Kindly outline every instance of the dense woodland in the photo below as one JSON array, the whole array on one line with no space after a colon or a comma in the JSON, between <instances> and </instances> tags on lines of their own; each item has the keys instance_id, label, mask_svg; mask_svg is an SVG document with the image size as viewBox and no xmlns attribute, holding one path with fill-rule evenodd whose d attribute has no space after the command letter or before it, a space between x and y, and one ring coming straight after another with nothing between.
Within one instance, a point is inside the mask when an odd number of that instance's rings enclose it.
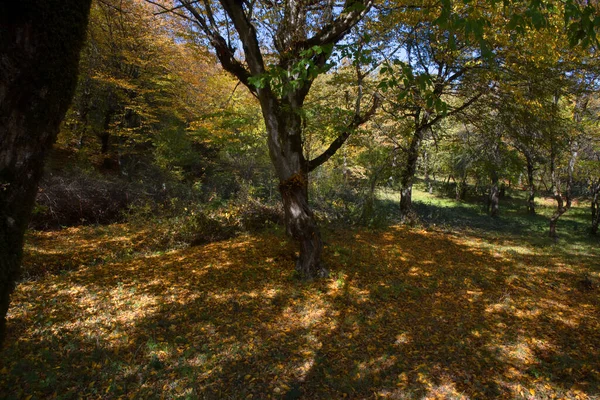
<instances>
[{"instance_id":1,"label":"dense woodland","mask_svg":"<svg viewBox=\"0 0 600 400\"><path fill-rule=\"evenodd\" d=\"M7 317L0 326L0 398L320 398L598 398L600 393L600 59L597 54L600 7L596 1L402 1L91 0L89 11L86 2L29 0L20 5L0 5L0 312Z\"/></svg>"}]
</instances>

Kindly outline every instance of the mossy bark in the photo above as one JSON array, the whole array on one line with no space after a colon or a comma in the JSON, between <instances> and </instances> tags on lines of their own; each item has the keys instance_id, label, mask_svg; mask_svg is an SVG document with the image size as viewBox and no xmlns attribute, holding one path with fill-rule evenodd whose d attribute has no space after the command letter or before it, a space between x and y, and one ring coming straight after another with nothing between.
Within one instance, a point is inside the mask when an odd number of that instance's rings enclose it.
<instances>
[{"instance_id":1,"label":"mossy bark","mask_svg":"<svg viewBox=\"0 0 600 400\"><path fill-rule=\"evenodd\" d=\"M24 234L35 199L38 183L42 173L45 156L56 139L59 127L70 103L76 86L79 53L84 41L91 0L24 0L0 3L0 347L6 335L6 317L12 293L19 275Z\"/></svg>"}]
</instances>

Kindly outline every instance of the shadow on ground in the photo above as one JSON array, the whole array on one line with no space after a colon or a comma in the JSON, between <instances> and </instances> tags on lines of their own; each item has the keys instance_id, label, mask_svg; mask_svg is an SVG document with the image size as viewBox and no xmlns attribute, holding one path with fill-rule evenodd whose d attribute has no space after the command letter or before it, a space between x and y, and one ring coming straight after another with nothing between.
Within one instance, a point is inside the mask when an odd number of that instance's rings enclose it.
<instances>
[{"instance_id":1,"label":"shadow on ground","mask_svg":"<svg viewBox=\"0 0 600 400\"><path fill-rule=\"evenodd\" d=\"M587 287L581 280L590 271L576 261L550 255L491 251L477 238L458 237L431 231L392 227L384 231L332 232L327 235L326 261L332 271L332 278L310 283L297 282L292 272L294 253L290 244L270 232L163 254L129 256L126 260L89 265L22 283L15 294L9 317L9 338L0 358L0 392L11 398L39 397L85 398L339 398L345 396L353 398L588 398L600 396L600 306L597 286ZM77 248L90 253L95 236L76 236L74 232L37 239L36 250L56 248L71 240L78 243L70 256L78 258ZM45 262L52 263L68 255L44 253ZM28 259L43 264L42 256ZM598 263L598 255L588 259Z\"/></svg>"}]
</instances>

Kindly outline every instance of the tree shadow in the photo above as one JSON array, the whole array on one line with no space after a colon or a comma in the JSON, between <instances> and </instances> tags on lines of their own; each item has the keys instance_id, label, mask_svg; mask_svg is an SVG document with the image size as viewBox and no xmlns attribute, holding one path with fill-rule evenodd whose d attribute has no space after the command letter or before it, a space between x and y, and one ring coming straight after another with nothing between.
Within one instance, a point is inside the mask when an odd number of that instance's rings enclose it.
<instances>
[{"instance_id":1,"label":"tree shadow","mask_svg":"<svg viewBox=\"0 0 600 400\"><path fill-rule=\"evenodd\" d=\"M434 232L395 227L385 231L329 232L327 238L326 262L333 271L331 279L302 284L292 277L293 246L268 233L122 262L89 266L22 285L17 291L9 322L9 337L1 358L7 371L0 372L0 391L9 397L50 397L56 392L63 397L216 398L368 398L537 398L599 395L599 292L582 290L576 286L579 270L554 257L535 255L509 257L482 249L458 238Z\"/></svg>"}]
</instances>

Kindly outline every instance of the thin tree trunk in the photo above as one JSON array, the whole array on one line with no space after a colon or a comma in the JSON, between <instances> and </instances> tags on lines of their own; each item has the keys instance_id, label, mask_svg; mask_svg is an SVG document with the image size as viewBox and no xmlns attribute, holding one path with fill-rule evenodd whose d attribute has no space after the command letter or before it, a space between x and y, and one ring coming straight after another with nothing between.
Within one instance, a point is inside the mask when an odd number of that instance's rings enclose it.
<instances>
[{"instance_id":1,"label":"thin tree trunk","mask_svg":"<svg viewBox=\"0 0 600 400\"><path fill-rule=\"evenodd\" d=\"M365 202L362 209L361 218L361 223L365 224L370 220L374 212L374 208L375 196L374 194L377 180L373 178L370 183L368 192L366 196Z\"/></svg>"},{"instance_id":2,"label":"thin tree trunk","mask_svg":"<svg viewBox=\"0 0 600 400\"><path fill-rule=\"evenodd\" d=\"M431 194L433 193L433 185L431 180L430 177L429 170L430 172L429 163L429 152L425 151L423 155L424 173L424 178L428 193Z\"/></svg>"},{"instance_id":3,"label":"thin tree trunk","mask_svg":"<svg viewBox=\"0 0 600 400\"><path fill-rule=\"evenodd\" d=\"M61 122L71 101L76 84L79 53L84 41L90 4L90 0L30 0L18 2L1 2L0 7L0 347L6 335L6 317L12 293L19 275L24 235L42 173L44 159L55 140Z\"/></svg>"},{"instance_id":4,"label":"thin tree trunk","mask_svg":"<svg viewBox=\"0 0 600 400\"><path fill-rule=\"evenodd\" d=\"M592 183L591 192L592 198L591 202L591 206L592 222L590 232L594 235L598 234L598 230L600 223L600 179L599 179Z\"/></svg>"},{"instance_id":5,"label":"thin tree trunk","mask_svg":"<svg viewBox=\"0 0 600 400\"><path fill-rule=\"evenodd\" d=\"M375 195L375 191L381 174L385 167L385 164L379 167L371 178L369 185L369 189L366 198L362 211L361 215L361 219L362 223L367 223L369 219L373 216L374 209Z\"/></svg>"},{"instance_id":6,"label":"thin tree trunk","mask_svg":"<svg viewBox=\"0 0 600 400\"><path fill-rule=\"evenodd\" d=\"M566 195L566 202L560 192L560 189L555 189L553 193L553 197L557 203L557 207L550 219L549 230L549 236L556 240L558 236L556 230L557 223L560 217L570 208L571 202L570 198Z\"/></svg>"},{"instance_id":7,"label":"thin tree trunk","mask_svg":"<svg viewBox=\"0 0 600 400\"><path fill-rule=\"evenodd\" d=\"M103 131L98 134L101 144L101 154L106 157L109 151L110 143L110 123L112 116L112 112L107 112L104 119L103 126Z\"/></svg>"},{"instance_id":8,"label":"thin tree trunk","mask_svg":"<svg viewBox=\"0 0 600 400\"><path fill-rule=\"evenodd\" d=\"M564 195L561 192L560 180L557 173L555 163L555 157L552 153L551 160L551 173L553 196L557 203L557 207L556 210L550 219L549 236L555 240L557 240L556 226L559 218L571 208L572 200L572 196L571 194L572 188L574 167L578 153L576 143L571 143L571 156L567 168L567 180Z\"/></svg>"},{"instance_id":9,"label":"thin tree trunk","mask_svg":"<svg viewBox=\"0 0 600 400\"><path fill-rule=\"evenodd\" d=\"M420 145L423 138L423 129L417 128L413 134L407 155L407 160L401 173L400 180L401 185L400 210L400 217L401 221L408 221L414 218L414 213L412 205L412 189L416 172Z\"/></svg>"},{"instance_id":10,"label":"thin tree trunk","mask_svg":"<svg viewBox=\"0 0 600 400\"><path fill-rule=\"evenodd\" d=\"M458 201L465 200L466 197L467 185L466 181L467 177L466 170L465 170L461 177L460 181L457 181L456 186L456 195L455 199Z\"/></svg>"},{"instance_id":11,"label":"thin tree trunk","mask_svg":"<svg viewBox=\"0 0 600 400\"><path fill-rule=\"evenodd\" d=\"M500 192L498 184L498 177L496 173L493 173L492 178L492 183L490 187L489 202L488 201L489 207L489 213L491 217L497 217L499 214L499 204Z\"/></svg>"},{"instance_id":12,"label":"thin tree trunk","mask_svg":"<svg viewBox=\"0 0 600 400\"><path fill-rule=\"evenodd\" d=\"M535 193L534 170L534 166L532 158L527 156L526 158L527 162L527 180L528 188L527 209L528 213L532 215L536 215L535 202Z\"/></svg>"}]
</instances>

